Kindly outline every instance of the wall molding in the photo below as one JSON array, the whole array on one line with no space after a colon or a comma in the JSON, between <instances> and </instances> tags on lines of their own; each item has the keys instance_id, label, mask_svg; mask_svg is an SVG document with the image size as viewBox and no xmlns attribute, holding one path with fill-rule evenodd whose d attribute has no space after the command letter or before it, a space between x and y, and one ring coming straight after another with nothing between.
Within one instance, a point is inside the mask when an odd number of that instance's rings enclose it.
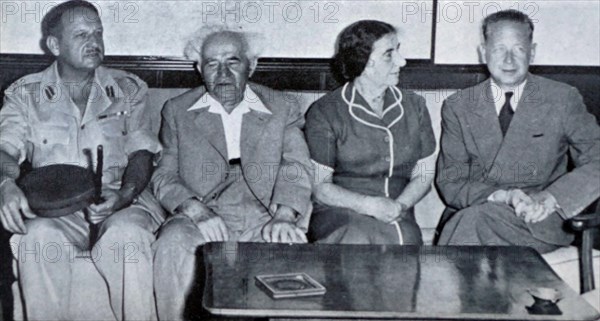
<instances>
[{"instance_id":1,"label":"wall molding","mask_svg":"<svg viewBox=\"0 0 600 321\"><path fill-rule=\"evenodd\" d=\"M254 77L255 81L280 89L313 90L330 90L339 85L331 71L331 59L281 58L261 58ZM429 60L408 60L407 65L401 71L401 83L412 89L463 88L474 84L488 76L485 65L446 65L434 64ZM184 78L191 76L199 83L200 81L193 62L182 58L174 57L140 56L107 56L104 63L108 67L127 70L138 74L152 87L176 88L181 87L189 87L189 83L169 78L174 72L181 76L187 74ZM0 71L13 75L18 75L15 79L23 75L41 70L53 62L52 57L32 54L0 54ZM590 66L532 66L532 72L543 75L600 75L600 67ZM291 82L301 76L309 78L298 79L301 83ZM2 76L2 86L7 77ZM275 73L276 77L267 75ZM281 79L275 82L271 79Z\"/></svg>"},{"instance_id":2,"label":"wall molding","mask_svg":"<svg viewBox=\"0 0 600 321\"><path fill-rule=\"evenodd\" d=\"M261 58L252 80L275 89L288 90L324 91L333 89L340 85L331 71L331 59L279 58ZM153 88L188 88L200 85L201 81L192 61L174 57L138 56L106 56L105 65L112 68L123 69L137 74ZM401 70L399 83L402 88L429 90L467 88L489 77L485 65L447 65L435 64L430 60L408 60L407 65ZM594 66L532 66L531 71L536 74L571 84L580 90L588 106L596 115L600 115L600 92L597 87L600 82L600 67ZM19 78L27 74L41 71L52 62L52 57L30 54L0 54L0 87L2 91Z\"/></svg>"}]
</instances>

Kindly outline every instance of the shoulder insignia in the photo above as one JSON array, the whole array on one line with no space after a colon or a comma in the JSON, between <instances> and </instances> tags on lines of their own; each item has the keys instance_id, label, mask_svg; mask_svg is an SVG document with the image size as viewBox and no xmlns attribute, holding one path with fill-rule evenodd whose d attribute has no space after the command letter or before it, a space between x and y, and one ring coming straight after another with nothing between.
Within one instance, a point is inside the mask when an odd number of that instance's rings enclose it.
<instances>
[{"instance_id":1,"label":"shoulder insignia","mask_svg":"<svg viewBox=\"0 0 600 321\"><path fill-rule=\"evenodd\" d=\"M115 98L115 91L113 86L109 85L105 87L105 89L107 96L111 98Z\"/></svg>"},{"instance_id":2,"label":"shoulder insignia","mask_svg":"<svg viewBox=\"0 0 600 321\"><path fill-rule=\"evenodd\" d=\"M54 85L47 85L49 84L45 85L43 90L45 95L46 95L46 98L51 101L53 100L56 94L57 90L58 89L54 88Z\"/></svg>"},{"instance_id":3,"label":"shoulder insignia","mask_svg":"<svg viewBox=\"0 0 600 321\"><path fill-rule=\"evenodd\" d=\"M145 93L147 86L145 82L136 75L126 71L117 69L107 68L105 70L114 80L117 84L110 84L104 88L106 92L108 97L113 98L122 97L128 101L133 102L140 93Z\"/></svg>"}]
</instances>

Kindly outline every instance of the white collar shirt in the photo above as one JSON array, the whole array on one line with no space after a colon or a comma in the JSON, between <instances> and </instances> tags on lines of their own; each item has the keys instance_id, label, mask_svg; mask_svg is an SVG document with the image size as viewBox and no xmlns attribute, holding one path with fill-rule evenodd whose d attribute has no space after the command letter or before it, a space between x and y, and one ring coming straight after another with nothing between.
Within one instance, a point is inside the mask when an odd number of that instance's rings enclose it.
<instances>
[{"instance_id":1,"label":"white collar shirt","mask_svg":"<svg viewBox=\"0 0 600 321\"><path fill-rule=\"evenodd\" d=\"M208 112L220 115L223 125L226 142L228 159L233 159L240 158L241 154L240 144L243 115L253 110L259 112L271 114L271 111L267 109L260 99L249 86L246 86L242 101L229 114L225 109L216 99L207 92L193 105L187 111L203 108L208 108Z\"/></svg>"},{"instance_id":2,"label":"white collar shirt","mask_svg":"<svg viewBox=\"0 0 600 321\"><path fill-rule=\"evenodd\" d=\"M504 104L506 99L504 94L508 92L514 92L510 100L510 104L513 111L516 111L520 99L523 94L523 91L527 82L527 80L524 81L519 85L512 89L508 90L503 90L492 78L491 83L492 98L493 96L496 112L498 116Z\"/></svg>"}]
</instances>

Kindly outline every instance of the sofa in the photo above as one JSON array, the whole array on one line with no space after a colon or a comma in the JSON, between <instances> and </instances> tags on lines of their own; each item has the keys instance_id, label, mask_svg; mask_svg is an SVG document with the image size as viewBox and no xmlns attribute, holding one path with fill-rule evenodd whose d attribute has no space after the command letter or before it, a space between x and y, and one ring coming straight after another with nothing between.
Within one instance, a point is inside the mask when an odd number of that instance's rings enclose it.
<instances>
[{"instance_id":1,"label":"sofa","mask_svg":"<svg viewBox=\"0 0 600 321\"><path fill-rule=\"evenodd\" d=\"M432 244L436 226L445 207L436 190L433 188L415 207L415 217L422 231L424 244L428 246ZM577 292L580 292L579 258L576 246L568 247L543 255L546 261L563 280ZM457 90L415 90L419 94L425 98L430 115L435 136L439 142L441 132L441 107L444 100ZM153 129L159 130L160 124L160 111L163 104L166 100L187 90L176 87L176 89L152 88L149 93L149 103L153 121ZM295 96L304 113L312 103L325 94L325 92L313 91L289 91L290 98ZM600 289L600 251L594 250L593 254L594 260L595 290ZM596 302L595 306L600 309L600 302Z\"/></svg>"},{"instance_id":2,"label":"sofa","mask_svg":"<svg viewBox=\"0 0 600 321\"><path fill-rule=\"evenodd\" d=\"M436 190L433 188L415 207L415 217L421 229L425 245L432 245L436 226L445 207ZM543 255L544 259L567 284L576 291L580 291L579 255L575 246L568 247ZM444 100L457 90L416 90L417 93L424 97L429 111L436 140L439 141L441 130L441 107ZM148 102L151 108L154 129L158 131L160 127L160 111L164 102L168 99L186 91L187 89L176 88L172 89L152 88L149 93ZM305 113L311 104L325 94L325 92L311 91L295 91L290 93L290 97L295 97ZM596 292L600 289L600 251L594 250L594 276ZM596 302L595 306L600 310L600 302Z\"/></svg>"},{"instance_id":3,"label":"sofa","mask_svg":"<svg viewBox=\"0 0 600 321\"><path fill-rule=\"evenodd\" d=\"M104 282L89 259L85 255L76 259L74 270L76 276L80 281L72 291L73 295L73 301L72 310L79 320L111 319L112 315L108 301L108 293ZM423 235L423 240L426 245L432 245L435 228L445 207L436 191L433 187L430 192L415 206L415 215ZM574 291L579 292L579 265L577 249L573 247L559 249L543 256L553 269ZM158 133L161 121L160 112L165 101L186 91L186 88L150 88L148 98L149 110L152 116L152 129ZM441 129L441 107L443 100L455 92L455 90L416 90L416 92L425 98L431 116L435 137L439 140ZM310 104L322 96L326 92L310 91L290 91L289 95L297 99L304 112L309 108ZM594 257L595 291L587 296L593 306L600 311L600 304L598 297L600 286L600 251L595 250ZM21 318L19 299L14 299L14 315L16 320ZM17 289L13 287L13 295L18 293ZM20 298L16 294L14 298Z\"/></svg>"}]
</instances>

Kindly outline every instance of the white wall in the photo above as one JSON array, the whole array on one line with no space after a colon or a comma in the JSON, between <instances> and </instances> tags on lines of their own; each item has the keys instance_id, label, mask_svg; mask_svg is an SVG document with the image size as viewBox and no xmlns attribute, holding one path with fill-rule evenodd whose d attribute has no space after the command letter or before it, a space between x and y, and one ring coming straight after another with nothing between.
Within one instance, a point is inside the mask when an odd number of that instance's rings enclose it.
<instances>
[{"instance_id":1,"label":"white wall","mask_svg":"<svg viewBox=\"0 0 600 321\"><path fill-rule=\"evenodd\" d=\"M538 43L534 64L543 65L577 65L600 66L600 0L558 0L536 1L509 0L483 1L459 1L441 0L438 4L438 22L436 32L436 41L435 62L443 64L479 64L479 59L476 48L482 41L481 30L481 22L485 16L501 9L516 9L527 13L534 22L534 42Z\"/></svg>"},{"instance_id":2,"label":"white wall","mask_svg":"<svg viewBox=\"0 0 600 321\"><path fill-rule=\"evenodd\" d=\"M343 1L339 0L319 1L298 0L294 1L196 1L192 0L176 1L136 1L92 0L100 8L105 30L106 52L110 55L138 55L181 56L186 39L203 24L223 21L242 26L245 30L262 32L268 38L268 44L264 49L264 57L311 57L328 58L333 55L335 39L341 30L352 22L362 19L379 19L399 27L402 33L404 54L409 58L430 59L432 14L425 18L411 13L421 9L432 11L433 1L399 1L395 0L379 1ZM50 8L62 1L19 1L1 0L1 28L0 51L4 53L41 53L39 46L41 18Z\"/></svg>"},{"instance_id":3,"label":"white wall","mask_svg":"<svg viewBox=\"0 0 600 321\"><path fill-rule=\"evenodd\" d=\"M433 0L408 1L390 0L379 1L371 0L259 0L253 1L221 0L164 0L158 1L92 0L100 9L105 28L106 52L110 55L134 55L181 56L186 39L204 23L224 22L239 25L246 30L262 32L268 40L264 50L264 57L328 58L333 55L335 38L344 27L359 19L377 19L389 22L400 28L403 36L402 48L406 58L430 59ZM468 1L440 0L438 6L435 62L442 64L478 64L476 48L480 41L480 23L485 15L500 9L514 8L528 13L535 21L534 41L538 43L536 65L600 65L600 0L556 0L536 1L516 0ZM63 0L0 0L0 53L41 53L38 43L40 36L40 22L46 11Z\"/></svg>"}]
</instances>

